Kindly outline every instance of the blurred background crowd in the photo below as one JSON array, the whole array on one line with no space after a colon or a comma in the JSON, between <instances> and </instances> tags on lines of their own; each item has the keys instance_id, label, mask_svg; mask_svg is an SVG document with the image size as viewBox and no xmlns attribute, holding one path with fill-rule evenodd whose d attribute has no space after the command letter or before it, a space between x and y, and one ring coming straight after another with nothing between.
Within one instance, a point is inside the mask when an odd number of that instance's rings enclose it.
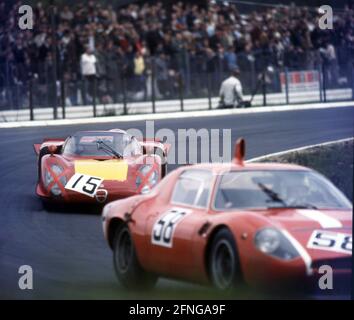
<instances>
[{"instance_id":1,"label":"blurred background crowd","mask_svg":"<svg viewBox=\"0 0 354 320\"><path fill-rule=\"evenodd\" d=\"M120 7L95 1L76 2L56 4L52 8L49 3L36 1L33 7L34 15L34 29L23 31L18 28L18 8L23 1L11 2L1 1L0 6L0 107L5 108L5 104L19 109L26 104L24 90L30 78L35 80L37 102L46 106L58 97L49 94L48 84L61 80L65 83L67 105L87 104L92 101L93 81L99 103L110 103L121 101L123 88L131 100L146 100L153 94L159 99L169 99L179 95L182 87L185 97L205 96L207 87L216 95L221 82L235 66L239 66L246 93L255 89L258 75L267 67L271 66L276 70L316 70L324 65L329 85L335 88L345 86L347 81L351 81L354 52L354 11L350 4L334 12L334 30L320 30L318 20L321 15L317 8L294 6L256 6L244 13L237 4L211 1L188 2L142 1ZM279 76L276 72L267 89L275 92L280 90ZM55 25L55 34L51 32Z\"/></svg>"}]
</instances>

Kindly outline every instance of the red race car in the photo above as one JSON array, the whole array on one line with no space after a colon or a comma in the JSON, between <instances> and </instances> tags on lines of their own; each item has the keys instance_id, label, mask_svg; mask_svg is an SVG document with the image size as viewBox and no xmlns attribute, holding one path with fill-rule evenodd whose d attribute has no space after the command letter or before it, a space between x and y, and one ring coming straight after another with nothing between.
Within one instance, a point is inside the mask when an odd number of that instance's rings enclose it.
<instances>
[{"instance_id":1,"label":"red race car","mask_svg":"<svg viewBox=\"0 0 354 320\"><path fill-rule=\"evenodd\" d=\"M97 203L101 204L133 195L147 193L166 174L167 166L167 156L169 145L152 140L139 141L133 136L122 130L117 129L108 131L95 131L79 132L65 139L45 139L43 143L33 145L38 156L38 182L36 190L37 195L43 199L45 204L56 202Z\"/></svg>"},{"instance_id":2,"label":"red race car","mask_svg":"<svg viewBox=\"0 0 354 320\"><path fill-rule=\"evenodd\" d=\"M303 282L318 277L318 269L323 265L331 265L336 275L351 276L352 234L352 204L331 182L313 170L295 165L268 163L243 163L244 140L237 143L234 161L230 164L200 164L180 168L170 173L149 193L110 203L103 210L103 228L106 240L113 252L114 267L119 281L127 287L153 286L159 276L181 279L204 284L211 283L219 289L231 289L242 281L252 285L285 284L290 280Z\"/></svg>"}]
</instances>

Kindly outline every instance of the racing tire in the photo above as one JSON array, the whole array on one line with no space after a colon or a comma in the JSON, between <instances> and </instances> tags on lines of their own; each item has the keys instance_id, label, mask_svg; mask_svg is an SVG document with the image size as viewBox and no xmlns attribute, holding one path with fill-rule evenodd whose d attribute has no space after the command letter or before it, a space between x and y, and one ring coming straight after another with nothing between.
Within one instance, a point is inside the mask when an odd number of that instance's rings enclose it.
<instances>
[{"instance_id":1,"label":"racing tire","mask_svg":"<svg viewBox=\"0 0 354 320\"><path fill-rule=\"evenodd\" d=\"M136 252L130 230L127 224L121 224L115 232L113 244L113 259L115 272L118 279L124 288L129 289L143 289L148 290L153 288L158 280L157 276L145 271L140 264L137 258Z\"/></svg>"},{"instance_id":2,"label":"racing tire","mask_svg":"<svg viewBox=\"0 0 354 320\"><path fill-rule=\"evenodd\" d=\"M51 201L50 203L50 200L44 199L40 200L42 201L42 206L45 211L49 212L53 212L55 208L54 209L54 205Z\"/></svg>"},{"instance_id":3,"label":"racing tire","mask_svg":"<svg viewBox=\"0 0 354 320\"><path fill-rule=\"evenodd\" d=\"M212 240L208 257L208 270L210 279L213 286L217 289L221 291L227 292L232 290L239 286L242 282L242 277L239 259L239 257L235 240L231 232L226 228L221 228L215 235Z\"/></svg>"}]
</instances>

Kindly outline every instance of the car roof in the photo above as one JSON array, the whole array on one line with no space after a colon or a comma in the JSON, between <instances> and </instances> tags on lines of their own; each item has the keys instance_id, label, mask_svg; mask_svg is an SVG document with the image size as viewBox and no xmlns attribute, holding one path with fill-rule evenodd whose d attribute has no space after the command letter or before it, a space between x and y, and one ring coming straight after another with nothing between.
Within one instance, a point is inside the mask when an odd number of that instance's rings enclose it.
<instances>
[{"instance_id":1,"label":"car roof","mask_svg":"<svg viewBox=\"0 0 354 320\"><path fill-rule=\"evenodd\" d=\"M97 130L83 131L79 131L75 133L75 135L92 134L100 134L104 133L109 134L109 133L113 134L117 134L120 133L125 134L126 132L126 131L118 129L113 129L115 130Z\"/></svg>"},{"instance_id":2,"label":"car roof","mask_svg":"<svg viewBox=\"0 0 354 320\"><path fill-rule=\"evenodd\" d=\"M260 170L265 171L269 170L272 171L278 170L295 171L311 171L311 169L298 165L293 164L277 163L245 163L242 165L234 163L204 163L200 164L189 165L179 169L181 170L189 169L202 170L208 170L214 173L221 173L232 170L237 171L253 171L251 170L258 171Z\"/></svg>"}]
</instances>

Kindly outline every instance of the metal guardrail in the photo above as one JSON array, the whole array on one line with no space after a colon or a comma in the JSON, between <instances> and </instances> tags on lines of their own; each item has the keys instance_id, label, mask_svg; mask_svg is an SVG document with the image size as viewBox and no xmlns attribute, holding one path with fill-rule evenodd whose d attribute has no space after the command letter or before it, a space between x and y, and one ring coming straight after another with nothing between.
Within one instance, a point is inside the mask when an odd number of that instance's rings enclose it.
<instances>
[{"instance_id":1,"label":"metal guardrail","mask_svg":"<svg viewBox=\"0 0 354 320\"><path fill-rule=\"evenodd\" d=\"M96 105L96 117L123 115L126 114L148 114L153 112L153 107L151 102L134 102L125 104L121 103L104 105L100 104ZM53 119L53 108L34 108L29 114L28 109L23 110L12 110L0 111L0 122L39 120L49 120ZM209 110L216 109L218 105L219 97L209 97L211 98L187 99L183 99L183 111ZM92 118L93 114L92 105L85 106L75 106L65 108L65 112L62 107L58 107L58 119L63 119ZM155 103L155 112L159 113L168 112L177 112L181 111L180 100L162 100ZM309 92L302 92L291 94L290 98L293 104L307 103L309 101L316 102L320 102L317 90ZM327 91L327 101L343 101L352 100L352 89L332 89ZM284 94L275 93L267 95L267 100L269 105L282 105L287 104ZM254 97L253 104L256 107L262 107L263 101L263 95L259 94ZM244 99L250 99L249 95Z\"/></svg>"},{"instance_id":2,"label":"metal guardrail","mask_svg":"<svg viewBox=\"0 0 354 320\"><path fill-rule=\"evenodd\" d=\"M4 81L0 82L0 121L15 121L19 119L33 120L48 119L48 107L52 113L52 118L94 117L105 115L114 115L140 113L150 113L172 111L183 111L191 108L210 109L216 108L218 91L222 80L228 76L228 72L222 69L211 72L194 73L172 72L167 78L161 77L153 60L145 74L141 78L124 76L117 74L115 78L97 77L72 81L61 75L55 83L50 80L51 71L43 65L44 73L36 78L32 77L1 86ZM240 79L243 84L247 99L251 95L255 94L253 105L269 105L350 100L354 100L354 66L349 62L347 68L341 67L342 75L333 81L335 70L324 64L311 71L305 69L302 73L318 77L318 86L310 91L295 89L291 82L292 76L302 77L301 70L293 70L285 68L268 71L268 68L263 68L247 65L245 70L251 70L242 72ZM202 103L191 101L198 101L202 99Z\"/></svg>"}]
</instances>

